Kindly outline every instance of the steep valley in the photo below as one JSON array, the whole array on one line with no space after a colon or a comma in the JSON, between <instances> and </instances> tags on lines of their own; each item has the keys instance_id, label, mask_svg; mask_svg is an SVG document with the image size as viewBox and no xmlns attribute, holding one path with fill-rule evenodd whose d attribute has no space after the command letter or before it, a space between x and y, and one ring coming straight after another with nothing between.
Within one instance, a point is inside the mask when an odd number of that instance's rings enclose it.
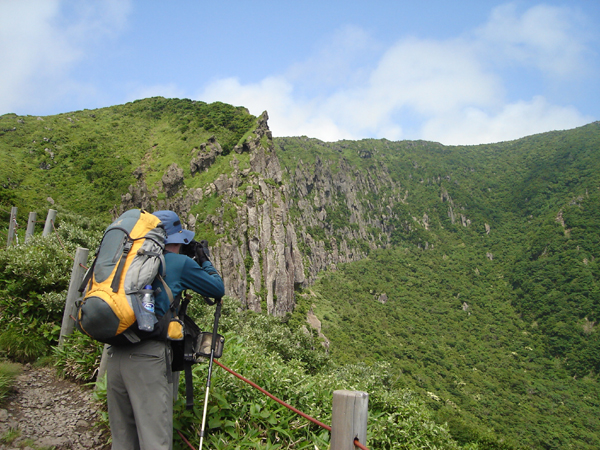
<instances>
[{"instance_id":1,"label":"steep valley","mask_svg":"<svg viewBox=\"0 0 600 450\"><path fill-rule=\"evenodd\" d=\"M199 238L208 239L229 295L238 300L242 309L276 316L292 328L303 328L328 348L332 360L341 365L387 363L394 375L391 387L418 392L439 423L448 423L453 438L461 444L479 443L480 448L591 449L600 447L599 395L600 337L596 327L600 306L600 122L576 129L541 134L509 142L475 146L445 146L434 142L373 140L324 142L306 137L272 137L266 112L257 119L242 108L184 100L153 98L109 108L43 117L0 116L0 202L4 211L18 205L20 223L29 211L73 212L106 221L128 208L174 209ZM308 329L307 315L318 329Z\"/></svg>"}]
</instances>

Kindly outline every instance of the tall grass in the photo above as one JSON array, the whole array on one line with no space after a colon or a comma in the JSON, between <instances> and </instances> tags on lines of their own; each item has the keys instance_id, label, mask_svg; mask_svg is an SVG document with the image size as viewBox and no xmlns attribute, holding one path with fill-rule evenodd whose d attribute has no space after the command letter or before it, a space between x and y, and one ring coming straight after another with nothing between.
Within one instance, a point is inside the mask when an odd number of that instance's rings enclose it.
<instances>
[{"instance_id":1,"label":"tall grass","mask_svg":"<svg viewBox=\"0 0 600 450\"><path fill-rule=\"evenodd\" d=\"M0 364L0 405L4 402L14 383L15 378L18 376L21 371L21 366L17 364L9 362L2 361Z\"/></svg>"}]
</instances>

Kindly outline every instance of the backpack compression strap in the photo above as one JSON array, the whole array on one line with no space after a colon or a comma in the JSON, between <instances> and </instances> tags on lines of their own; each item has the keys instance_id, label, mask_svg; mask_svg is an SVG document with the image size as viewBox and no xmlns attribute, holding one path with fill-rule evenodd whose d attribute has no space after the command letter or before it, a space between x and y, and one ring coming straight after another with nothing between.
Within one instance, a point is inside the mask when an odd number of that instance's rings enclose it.
<instances>
[{"instance_id":1,"label":"backpack compression strap","mask_svg":"<svg viewBox=\"0 0 600 450\"><path fill-rule=\"evenodd\" d=\"M81 293L83 293L91 282L92 277L94 269L96 264L97 258L95 258L91 266L87 271L85 274L81 284L78 290Z\"/></svg>"},{"instance_id":2,"label":"backpack compression strap","mask_svg":"<svg viewBox=\"0 0 600 450\"><path fill-rule=\"evenodd\" d=\"M111 283L111 287L112 291L116 293L118 291L123 270L128 254L133 244L133 240L127 237L127 241L124 246L122 254L118 265L113 279Z\"/></svg>"}]
</instances>

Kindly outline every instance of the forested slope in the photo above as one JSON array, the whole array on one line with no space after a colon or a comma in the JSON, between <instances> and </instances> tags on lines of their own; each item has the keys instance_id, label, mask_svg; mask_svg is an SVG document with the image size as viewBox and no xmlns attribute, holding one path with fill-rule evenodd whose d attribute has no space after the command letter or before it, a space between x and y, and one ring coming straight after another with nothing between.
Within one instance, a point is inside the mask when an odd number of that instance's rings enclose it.
<instances>
[{"instance_id":1,"label":"forested slope","mask_svg":"<svg viewBox=\"0 0 600 450\"><path fill-rule=\"evenodd\" d=\"M313 154L330 163L331 173L346 162L350 175L376 169L390 178L396 191L368 189L352 196L375 206L366 213L378 248L370 250L368 257L321 274L316 284L301 297L299 311L313 310L322 322L322 331L329 340L331 352L337 362L390 360L396 369L398 385L421 389L442 421L449 420L453 433L465 441L481 439L490 429L508 438L512 445L539 448L596 448L599 444L597 373L600 349L596 325L600 308L598 256L600 237L600 125L595 123L576 130L548 133L501 144L466 147L445 147L435 143L372 141L326 143L300 138L282 138L280 157L291 173ZM323 208L323 228L332 228L334 240L346 239L344 228L332 226L336 210L349 210L347 198L333 188L328 197L347 203L337 207L335 201ZM388 210L377 217L368 215L383 204Z\"/></svg>"},{"instance_id":2,"label":"forested slope","mask_svg":"<svg viewBox=\"0 0 600 450\"><path fill-rule=\"evenodd\" d=\"M0 197L2 230L7 230L9 206L19 206L18 223L23 224L32 209L42 217L49 207L59 209L58 229L71 248L88 241L85 221L70 214L83 214L93 221L94 233L125 207L174 208L190 228L209 240L230 295L245 309L277 316L295 333L306 325L307 313L319 319L333 361L340 365L361 362L386 369L386 388L418 392L440 423L449 422L451 439L488 448L600 448L599 398L600 344L597 327L600 304L598 261L600 241L600 124L594 123L574 130L546 133L508 142L476 146L449 146L423 141L360 140L328 143L305 137L271 138L265 113L257 119L243 108L184 100L153 98L103 109L40 117L8 115L0 116ZM35 319L45 323L41 347L55 339L51 325L66 278L38 277L50 263L63 269L69 265L54 242L52 261L38 261L35 270L19 268L23 258L5 255L1 289L3 320L14 325L25 320L18 307L28 294L27 309L48 308ZM16 231L23 242L24 226Z\"/></svg>"}]
</instances>

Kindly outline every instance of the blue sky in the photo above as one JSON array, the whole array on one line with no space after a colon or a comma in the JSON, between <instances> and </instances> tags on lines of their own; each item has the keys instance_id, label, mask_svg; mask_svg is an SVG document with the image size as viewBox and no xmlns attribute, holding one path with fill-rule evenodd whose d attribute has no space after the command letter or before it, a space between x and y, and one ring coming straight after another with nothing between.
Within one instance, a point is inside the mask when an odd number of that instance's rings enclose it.
<instances>
[{"instance_id":1,"label":"blue sky","mask_svg":"<svg viewBox=\"0 0 600 450\"><path fill-rule=\"evenodd\" d=\"M425 139L449 145L500 142L550 130L571 129L600 119L600 2L596 0L547 1L405 1L395 0L199 1L116 0L110 1L0 0L0 114L45 115L104 107L153 96L187 98L209 102L220 101L246 107L256 116L266 109L274 136L307 136L329 141L366 138Z\"/></svg>"}]
</instances>

